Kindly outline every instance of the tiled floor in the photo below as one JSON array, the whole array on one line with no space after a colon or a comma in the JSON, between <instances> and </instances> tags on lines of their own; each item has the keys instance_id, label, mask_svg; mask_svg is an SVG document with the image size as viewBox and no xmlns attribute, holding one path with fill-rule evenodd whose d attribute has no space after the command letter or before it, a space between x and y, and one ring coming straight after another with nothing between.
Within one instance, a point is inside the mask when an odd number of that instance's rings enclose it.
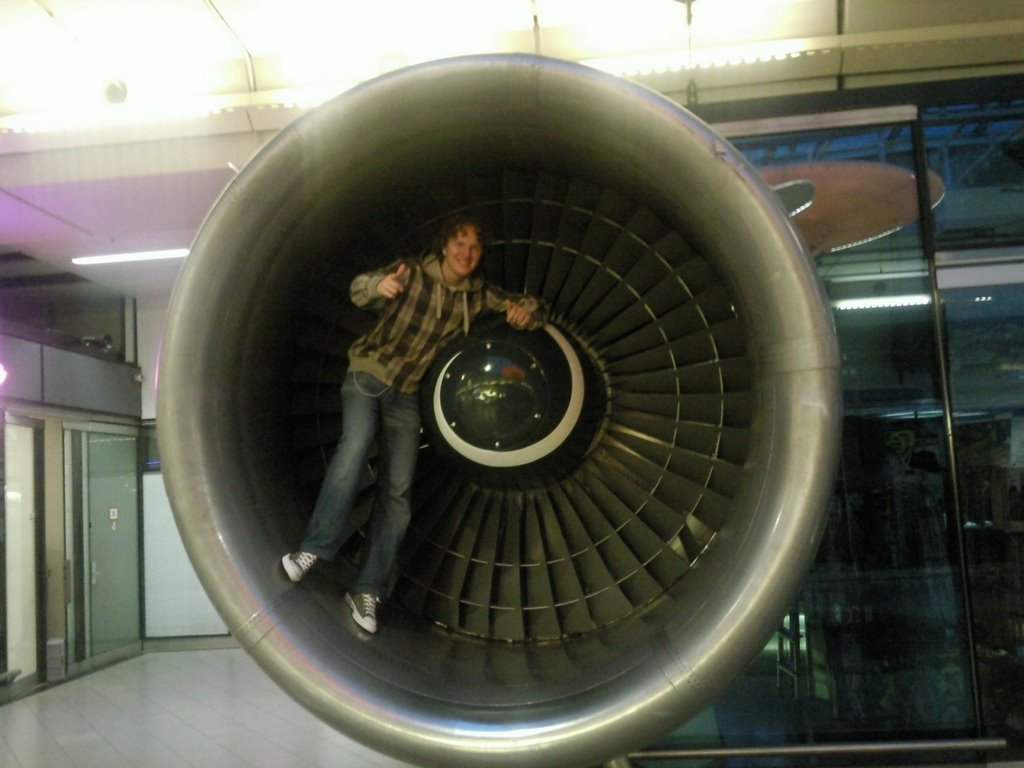
<instances>
[{"instance_id":1,"label":"tiled floor","mask_svg":"<svg viewBox=\"0 0 1024 768\"><path fill-rule=\"evenodd\" d=\"M310 768L317 765L335 768L406 768L407 764L373 752L324 725L277 688L241 649L151 652L0 706L0 768Z\"/></svg>"}]
</instances>

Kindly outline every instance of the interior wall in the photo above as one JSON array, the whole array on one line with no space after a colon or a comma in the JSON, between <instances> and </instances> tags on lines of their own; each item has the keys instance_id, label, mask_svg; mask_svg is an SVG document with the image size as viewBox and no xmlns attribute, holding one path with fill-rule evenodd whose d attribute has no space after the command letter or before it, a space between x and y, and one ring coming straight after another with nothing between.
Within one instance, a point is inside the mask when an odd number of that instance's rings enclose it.
<instances>
[{"instance_id":1,"label":"interior wall","mask_svg":"<svg viewBox=\"0 0 1024 768\"><path fill-rule=\"evenodd\" d=\"M142 475L144 572L143 580L145 615L144 637L149 638L184 637L212 635L225 635L229 632L202 587L189 559L175 523L161 473L146 473Z\"/></svg>"}]
</instances>

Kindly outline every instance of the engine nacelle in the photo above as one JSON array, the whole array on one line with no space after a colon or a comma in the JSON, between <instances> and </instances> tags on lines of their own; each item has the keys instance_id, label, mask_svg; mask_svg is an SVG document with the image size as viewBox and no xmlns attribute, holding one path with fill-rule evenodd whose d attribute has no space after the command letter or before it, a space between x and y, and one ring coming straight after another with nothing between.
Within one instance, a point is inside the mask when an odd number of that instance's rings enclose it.
<instances>
[{"instance_id":1,"label":"engine nacelle","mask_svg":"<svg viewBox=\"0 0 1024 768\"><path fill-rule=\"evenodd\" d=\"M528 55L485 55L428 63L374 79L322 106L277 135L230 184L200 230L172 297L160 367L158 432L165 479L183 538L203 584L235 637L270 676L308 709L353 738L410 762L440 766L589 766L647 746L710 704L764 646L802 582L815 553L833 483L840 426L839 352L823 290L795 232L771 191L737 151L690 113L655 92L582 66ZM432 419L419 464L413 521L377 636L355 629L341 599L369 504L361 502L346 555L293 586L278 562L300 540L320 478L342 428L339 389L349 344L366 326L366 317L347 302L347 284L356 273L417 252L444 215L467 207L484 215L495 238L482 266L492 282L544 298L552 308L551 330L509 337L486 326L438 360L423 397Z\"/></svg>"}]
</instances>

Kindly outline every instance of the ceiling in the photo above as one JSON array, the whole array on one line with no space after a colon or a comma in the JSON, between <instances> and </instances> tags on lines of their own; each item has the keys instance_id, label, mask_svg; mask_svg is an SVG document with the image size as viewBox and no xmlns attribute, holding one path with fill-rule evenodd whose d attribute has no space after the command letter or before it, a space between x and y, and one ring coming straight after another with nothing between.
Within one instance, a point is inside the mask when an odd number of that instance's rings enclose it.
<instances>
[{"instance_id":1,"label":"ceiling","mask_svg":"<svg viewBox=\"0 0 1024 768\"><path fill-rule=\"evenodd\" d=\"M1024 0L695 0L690 4L673 0L415 0L144 0L1 0L0 5L0 284L67 284L71 274L144 301L167 299L181 260L95 266L72 266L74 256L187 247L209 208L234 175L270 137L309 108L363 80L402 66L470 52L529 52L584 62L638 79L684 102L695 94L705 103L1024 72Z\"/></svg>"}]
</instances>

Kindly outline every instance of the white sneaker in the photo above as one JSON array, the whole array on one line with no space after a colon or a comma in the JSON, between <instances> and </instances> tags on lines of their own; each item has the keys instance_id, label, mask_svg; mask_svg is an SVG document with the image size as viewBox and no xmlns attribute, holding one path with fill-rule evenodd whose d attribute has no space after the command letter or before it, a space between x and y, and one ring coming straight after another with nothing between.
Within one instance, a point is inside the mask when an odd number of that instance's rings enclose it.
<instances>
[{"instance_id":1,"label":"white sneaker","mask_svg":"<svg viewBox=\"0 0 1024 768\"><path fill-rule=\"evenodd\" d=\"M317 556L313 554L305 552L293 552L285 555L282 559L282 564L287 574L291 581L296 582L300 581L318 560Z\"/></svg>"},{"instance_id":2,"label":"white sneaker","mask_svg":"<svg viewBox=\"0 0 1024 768\"><path fill-rule=\"evenodd\" d=\"M374 634L377 630L376 607L380 600L376 596L365 593L346 593L345 599L352 612L352 617L355 622L366 631Z\"/></svg>"}]
</instances>

